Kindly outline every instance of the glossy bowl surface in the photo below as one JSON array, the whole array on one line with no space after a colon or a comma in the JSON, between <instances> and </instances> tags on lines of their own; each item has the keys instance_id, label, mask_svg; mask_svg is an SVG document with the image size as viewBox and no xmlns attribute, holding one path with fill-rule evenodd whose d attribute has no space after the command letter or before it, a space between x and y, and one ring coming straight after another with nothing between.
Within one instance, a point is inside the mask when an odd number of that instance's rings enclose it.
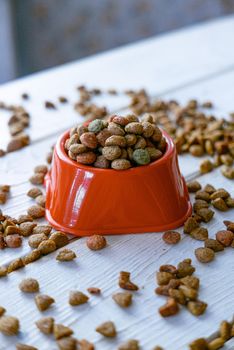
<instances>
[{"instance_id":1,"label":"glossy bowl surface","mask_svg":"<svg viewBox=\"0 0 234 350\"><path fill-rule=\"evenodd\" d=\"M64 149L64 145L69 133L64 133L59 139L55 147L51 169L46 177L46 216L51 225L60 230L80 236L86 236L94 234L118 234L152 232L173 229L182 225L191 213L191 205L186 185L179 169L177 156L175 147L171 138L163 130L163 134L167 141L167 149L162 158L148 165L136 167L121 171L109 169L100 169L79 164L69 158Z\"/></svg>"}]
</instances>

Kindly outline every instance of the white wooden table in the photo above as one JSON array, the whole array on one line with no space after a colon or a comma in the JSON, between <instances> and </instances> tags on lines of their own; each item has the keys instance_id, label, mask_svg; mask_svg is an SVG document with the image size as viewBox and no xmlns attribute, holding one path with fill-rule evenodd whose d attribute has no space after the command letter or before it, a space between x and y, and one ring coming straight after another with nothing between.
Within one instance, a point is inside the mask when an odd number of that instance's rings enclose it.
<instances>
[{"instance_id":1,"label":"white wooden table","mask_svg":"<svg viewBox=\"0 0 234 350\"><path fill-rule=\"evenodd\" d=\"M86 248L85 239L73 239L69 246L78 254L77 261L69 263L58 263L55 259L55 252L0 280L0 304L6 308L9 314L19 317L21 321L21 331L18 337L5 337L0 334L0 350L13 350L17 341L35 346L42 350L57 349L52 338L44 336L36 329L34 322L41 317L35 306L33 298L22 294L17 287L23 277L34 277L39 280L42 293L47 293L56 299L56 305L44 314L54 316L56 321L72 327L78 339L86 338L95 343L97 349L103 350L114 349L123 341L130 338L139 339L143 349L151 349L157 344L169 350L185 350L187 344L197 337L210 337L217 331L219 323L224 319L232 320L234 312L234 275L233 250L229 249L217 255L215 261L206 265L199 264L194 257L194 251L201 243L183 235L182 242L177 246L168 246L161 240L161 234L146 234L142 235L130 235L108 236L108 248L94 254ZM23 214L31 203L25 193L29 187L28 179L35 165L43 163L48 149L62 132L82 120L70 105L60 105L57 111L45 110L43 104L45 100L57 101L59 95L67 96L73 103L77 97L76 86L81 84L106 89L114 87L120 90L145 87L153 97L173 98L183 102L191 98L197 98L204 101L210 99L215 101L215 113L221 117L227 117L229 112L234 110L234 48L233 44L234 16L210 22L134 44L25 78L0 87L0 100L11 103L22 103L20 96L22 92L28 92L32 98L24 104L31 115L32 124L29 130L32 142L29 147L0 159L0 184L7 183L12 185L11 198L2 208L5 213L15 216ZM201 279L200 298L210 304L204 316L196 318L184 309L178 315L169 319L162 319L156 310L164 303L165 298L154 295L155 281L155 273L161 264L175 264L186 257L191 257L196 268L196 273ZM121 309L114 304L111 297L112 293L118 290L118 274L121 269L132 272L132 279L143 288L134 296L134 305L127 311ZM197 170L199 162L189 156L179 157L181 169L186 179L197 178L204 184L211 182L218 187L226 187L234 195L233 182L220 176L219 171L199 177ZM78 289L84 291L91 286L96 286L102 289L102 296L91 297L89 303L74 310L67 304L69 290ZM112 319L116 324L118 332L117 340L108 341L93 331L100 322ZM100 103L108 106L111 111L120 113L126 109L128 100L124 95L113 97L105 95L99 99ZM23 248L0 251L1 265L6 264L17 257L25 255L30 249L25 241ZM0 128L0 147L5 145L9 137L7 130L8 113L1 111ZM211 238L222 226L223 214L217 213L208 226ZM234 349L234 341L230 339L224 349ZM234 219L233 210L225 214L225 218Z\"/></svg>"}]
</instances>

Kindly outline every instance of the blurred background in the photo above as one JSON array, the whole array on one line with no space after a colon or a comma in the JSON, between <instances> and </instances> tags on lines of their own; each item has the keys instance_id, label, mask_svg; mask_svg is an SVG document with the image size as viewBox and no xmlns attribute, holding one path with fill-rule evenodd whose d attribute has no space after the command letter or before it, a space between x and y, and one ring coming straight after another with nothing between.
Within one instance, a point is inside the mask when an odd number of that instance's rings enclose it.
<instances>
[{"instance_id":1,"label":"blurred background","mask_svg":"<svg viewBox=\"0 0 234 350\"><path fill-rule=\"evenodd\" d=\"M234 9L234 0L48 0L0 0L0 83L47 68L110 49L164 32L193 24L205 20L233 13Z\"/></svg>"}]
</instances>

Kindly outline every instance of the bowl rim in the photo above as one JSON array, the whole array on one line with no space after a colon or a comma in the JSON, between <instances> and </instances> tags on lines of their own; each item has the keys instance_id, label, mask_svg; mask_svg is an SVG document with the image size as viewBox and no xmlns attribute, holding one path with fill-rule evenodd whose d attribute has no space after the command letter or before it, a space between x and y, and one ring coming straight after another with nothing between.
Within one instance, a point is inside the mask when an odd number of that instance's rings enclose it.
<instances>
[{"instance_id":1,"label":"bowl rim","mask_svg":"<svg viewBox=\"0 0 234 350\"><path fill-rule=\"evenodd\" d=\"M99 173L103 172L107 173L107 171L110 173L121 173L138 172L143 170L143 169L155 167L160 165L166 162L171 156L175 150L175 146L172 139L168 134L168 133L161 129L162 133L166 140L167 145L166 150L162 157L155 161L148 164L130 168L125 170L105 169L93 167L94 166L85 165L76 162L70 158L67 154L65 150L65 143L69 135L69 130L63 133L59 138L57 142L55 147L58 155L61 159L69 164L74 166L79 169L84 169L82 170L89 171Z\"/></svg>"}]
</instances>

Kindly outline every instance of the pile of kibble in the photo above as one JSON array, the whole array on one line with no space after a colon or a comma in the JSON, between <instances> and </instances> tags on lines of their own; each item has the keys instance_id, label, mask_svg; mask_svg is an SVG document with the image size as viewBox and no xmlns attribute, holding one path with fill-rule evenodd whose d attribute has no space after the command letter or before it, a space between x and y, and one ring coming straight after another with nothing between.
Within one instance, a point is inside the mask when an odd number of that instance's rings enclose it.
<instances>
[{"instance_id":1,"label":"pile of kibble","mask_svg":"<svg viewBox=\"0 0 234 350\"><path fill-rule=\"evenodd\" d=\"M117 170L125 170L134 167L148 164L162 157L166 149L166 141L161 132L150 115L146 115L141 121L134 115L128 115L125 117L114 115L107 121L96 119L90 122L88 126L79 126L71 129L69 138L66 140L65 147L69 157L79 163L105 169L111 168Z\"/></svg>"}]
</instances>

